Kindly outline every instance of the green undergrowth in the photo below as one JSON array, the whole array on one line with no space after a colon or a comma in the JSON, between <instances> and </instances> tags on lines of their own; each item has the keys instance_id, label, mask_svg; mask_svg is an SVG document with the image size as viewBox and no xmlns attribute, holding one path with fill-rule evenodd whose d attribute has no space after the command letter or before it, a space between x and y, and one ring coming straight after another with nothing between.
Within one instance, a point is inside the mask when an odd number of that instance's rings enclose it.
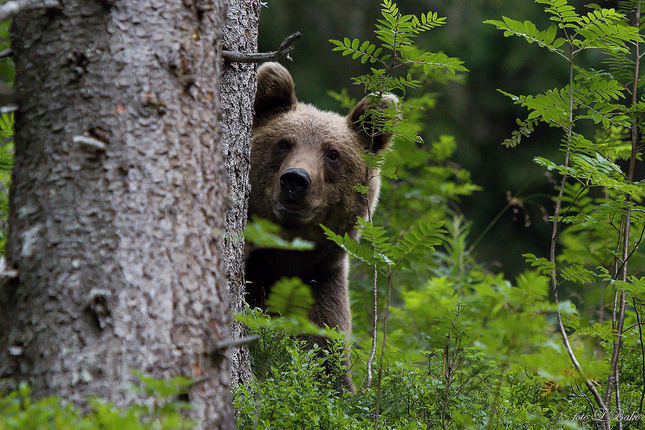
<instances>
[{"instance_id":1,"label":"green undergrowth","mask_svg":"<svg viewBox=\"0 0 645 430\"><path fill-rule=\"evenodd\" d=\"M358 393L336 395L318 355L302 348L290 336L257 332L285 343L280 354L254 361L266 363L255 382L235 393L241 428L301 428L485 429L500 428L642 428L645 362L641 325L645 286L643 255L639 248L645 228L642 206L645 188L630 171L636 161L642 162L641 118L645 109L642 77L635 65L643 28L640 1L620 1L617 10L589 3L584 10L563 0L535 0L550 24L543 28L518 16L485 21L508 37L519 37L530 44L536 55L554 56L561 61L563 75L570 77L559 86L533 95L513 95L510 88L498 91L528 112L516 121L519 128L500 144L508 148L527 144L538 127L552 127L561 133L548 154L535 156L536 170L544 169L554 188L545 221L557 231L541 255L524 253L525 269L512 280L475 260L472 253L482 241L497 239L486 236L490 226L474 235L458 209L460 200L481 189L472 183L470 173L451 160L460 145L452 136L432 134L428 126L440 93L428 91L430 85L467 79L465 63L442 52L428 52L420 47L424 32L440 31L447 21L432 11L415 16L402 13L394 2L383 0L374 35L377 42L347 38L331 40L333 50L363 64L365 72L352 81L376 98L395 92L399 98L398 114L373 110L362 119L367 130L377 129L394 135L394 148L388 156L365 155L368 166L380 168L383 182L381 203L376 213L356 221L363 237L358 242L325 228L326 235L352 257L351 293L353 328L351 343L352 374ZM346 91L330 94L343 108L355 102ZM373 336L374 298L378 308L377 337ZM612 383L618 374L620 385Z\"/></svg>"},{"instance_id":2,"label":"green undergrowth","mask_svg":"<svg viewBox=\"0 0 645 430\"><path fill-rule=\"evenodd\" d=\"M353 332L347 341L356 393L339 392L336 378L343 373L343 336L331 329L316 327L306 317L312 301L309 289L298 279L285 279L275 286L269 302L271 317L253 309L237 317L261 338L251 348L255 378L246 386L233 387L238 424L241 429L516 429L605 428L642 429L645 359L641 327L645 294L645 257L639 248L645 230L644 185L630 171L629 165L642 161L642 118L645 108L642 73L635 66L636 43L643 44L639 1L618 1L616 10L589 3L583 8L563 0L537 0L529 5L541 9L549 25L541 27L519 16L485 21L491 29L527 42L534 55L553 56L561 61L563 81L536 94L515 95L510 87L498 92L527 113L516 122L519 128L500 144L510 148L529 144L533 133L547 127L560 132L549 153L535 155L535 171L543 171L553 188L545 221L559 232L541 254L524 253L525 268L513 279L477 261L472 255L482 241L495 241L487 228L476 233L458 209L461 200L480 190L467 170L453 162L460 143L451 135L431 133L432 109L444 96L436 85L468 80L466 63L445 53L424 51L424 34L452 24L434 12L406 15L390 0L383 1L372 41L344 38L331 40L333 50L362 64L365 72L352 81L375 98L395 92L401 101L396 112L368 112L364 125L394 134L394 149L385 157L365 154L367 164L382 171L381 203L375 215L357 221L363 237L357 242L327 229L325 234L352 257L351 290ZM155 406L116 407L93 399L86 414L54 397L31 401L28 386L0 394L0 429L61 428L185 428L191 424L182 417L187 404L177 401L178 391L167 391L162 381L152 391ZM252 221L246 236L258 246L309 249L310 243L280 239L279 229L263 220ZM11 117L5 114L0 122L0 185L6 186L11 162ZM326 350L308 348L300 337L303 333L333 339ZM355 105L347 91L330 94L343 108ZM378 321L377 336L373 337L375 283ZM5 223L7 200L5 191L0 198ZM553 207L561 208L555 220Z\"/></svg>"},{"instance_id":3,"label":"green undergrowth","mask_svg":"<svg viewBox=\"0 0 645 430\"><path fill-rule=\"evenodd\" d=\"M160 380L136 373L140 384L133 389L141 396L136 403L126 407L119 408L108 402L97 398L88 399L89 412L83 412L77 407L54 396L33 399L28 385L22 382L16 390L0 392L0 430L65 430L69 429L90 430L174 430L194 428L194 423L186 418L185 412L191 408L189 403L179 400L180 395L185 394L192 381L179 377L166 380Z\"/></svg>"}]
</instances>

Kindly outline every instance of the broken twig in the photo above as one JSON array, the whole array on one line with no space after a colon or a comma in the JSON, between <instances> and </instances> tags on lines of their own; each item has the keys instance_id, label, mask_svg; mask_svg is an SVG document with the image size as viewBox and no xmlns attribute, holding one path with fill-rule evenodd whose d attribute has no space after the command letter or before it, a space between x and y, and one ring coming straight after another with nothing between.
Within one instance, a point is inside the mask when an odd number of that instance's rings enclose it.
<instances>
[{"instance_id":1,"label":"broken twig","mask_svg":"<svg viewBox=\"0 0 645 430\"><path fill-rule=\"evenodd\" d=\"M252 335L236 339L232 338L226 339L216 343L214 353L222 353L229 349L234 348L253 343L259 340L259 335Z\"/></svg>"},{"instance_id":2,"label":"broken twig","mask_svg":"<svg viewBox=\"0 0 645 430\"><path fill-rule=\"evenodd\" d=\"M84 136L73 136L73 142L79 144L84 145L93 149L104 151L106 147L105 143L99 140L92 137Z\"/></svg>"},{"instance_id":3,"label":"broken twig","mask_svg":"<svg viewBox=\"0 0 645 430\"><path fill-rule=\"evenodd\" d=\"M6 282L10 280L18 278L19 274L17 270L8 266L6 260L3 255L0 259L0 283Z\"/></svg>"},{"instance_id":4,"label":"broken twig","mask_svg":"<svg viewBox=\"0 0 645 430\"><path fill-rule=\"evenodd\" d=\"M225 50L222 53L223 58L228 62L249 63L257 63L267 61L273 61L282 59L293 60L289 54L294 48L294 43L303 36L298 30L284 39L277 50L264 53L243 53Z\"/></svg>"}]
</instances>

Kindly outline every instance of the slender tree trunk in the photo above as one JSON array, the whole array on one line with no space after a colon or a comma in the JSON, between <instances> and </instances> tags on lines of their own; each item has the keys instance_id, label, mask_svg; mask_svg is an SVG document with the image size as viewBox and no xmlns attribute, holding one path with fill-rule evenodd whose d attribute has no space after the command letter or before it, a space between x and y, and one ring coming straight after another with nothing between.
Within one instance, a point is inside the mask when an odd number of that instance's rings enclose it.
<instances>
[{"instance_id":1,"label":"slender tree trunk","mask_svg":"<svg viewBox=\"0 0 645 430\"><path fill-rule=\"evenodd\" d=\"M226 214L225 258L229 282L230 304L231 313L240 312L244 309L243 295L245 288L244 242L242 238L247 216L249 189L248 177L250 164L251 132L253 116L253 105L256 89L255 64L226 63L221 82L222 140L226 153L226 166L232 203ZM260 0L229 0L223 44L225 49L240 52L256 52L260 6ZM248 350L245 346L231 352L231 361L232 381L243 384L249 381L251 374ZM233 321L232 329L234 338L242 337L245 333L243 326Z\"/></svg>"},{"instance_id":2,"label":"slender tree trunk","mask_svg":"<svg viewBox=\"0 0 645 430\"><path fill-rule=\"evenodd\" d=\"M19 271L19 279L2 290L0 309L0 375L30 382L35 395L55 394L83 405L90 393L124 405L136 395L126 391L135 381L130 368L163 377L182 375L194 378L210 377L192 389L190 396L202 429L233 428L228 361L224 355L213 354L215 343L231 337L227 312L227 282L223 250L227 193L224 146L219 138L220 116L221 40L225 8L222 0L65 0L58 9L32 10L15 17L12 32L20 110L16 113L15 162L12 180L7 261Z\"/></svg>"}]
</instances>

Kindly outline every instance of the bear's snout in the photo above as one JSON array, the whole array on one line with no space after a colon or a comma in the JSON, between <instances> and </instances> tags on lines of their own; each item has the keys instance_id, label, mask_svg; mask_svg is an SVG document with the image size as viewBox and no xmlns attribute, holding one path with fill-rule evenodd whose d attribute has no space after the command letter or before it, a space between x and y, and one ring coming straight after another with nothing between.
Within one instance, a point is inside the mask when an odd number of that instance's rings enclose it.
<instances>
[{"instance_id":1,"label":"bear's snout","mask_svg":"<svg viewBox=\"0 0 645 430\"><path fill-rule=\"evenodd\" d=\"M306 170L298 168L288 168L280 177L280 192L282 201L291 203L300 204L304 201L312 182L310 176Z\"/></svg>"}]
</instances>

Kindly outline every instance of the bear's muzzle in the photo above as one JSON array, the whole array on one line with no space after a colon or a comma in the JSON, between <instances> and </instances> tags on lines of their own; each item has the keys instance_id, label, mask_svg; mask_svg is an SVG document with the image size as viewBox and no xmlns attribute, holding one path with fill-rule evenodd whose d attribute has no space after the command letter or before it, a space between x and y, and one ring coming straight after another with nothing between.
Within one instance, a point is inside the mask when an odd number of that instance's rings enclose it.
<instances>
[{"instance_id":1,"label":"bear's muzzle","mask_svg":"<svg viewBox=\"0 0 645 430\"><path fill-rule=\"evenodd\" d=\"M287 208L292 205L297 206L301 205L304 201L311 186L312 181L307 171L299 168L288 168L280 177L280 199Z\"/></svg>"}]
</instances>

